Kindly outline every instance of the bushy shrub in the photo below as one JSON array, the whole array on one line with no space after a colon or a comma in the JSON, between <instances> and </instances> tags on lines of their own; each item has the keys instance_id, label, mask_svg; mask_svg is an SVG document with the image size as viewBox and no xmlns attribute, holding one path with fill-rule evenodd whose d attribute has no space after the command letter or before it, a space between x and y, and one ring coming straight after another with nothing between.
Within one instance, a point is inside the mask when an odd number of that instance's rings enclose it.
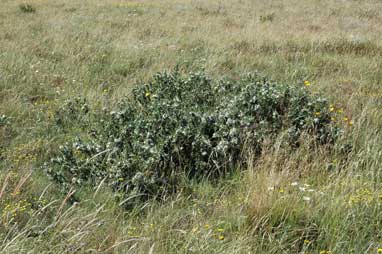
<instances>
[{"instance_id":1,"label":"bushy shrub","mask_svg":"<svg viewBox=\"0 0 382 254\"><path fill-rule=\"evenodd\" d=\"M119 193L140 196L140 199L159 195L176 190L178 175L216 178L234 167L244 163L247 149L255 153L260 151L264 139L275 136L282 131L289 133L289 143L297 145L301 132L309 133L320 143L332 142L335 138L337 130L331 123L330 111L326 100L312 95L302 86L291 86L270 81L258 75L252 75L239 80L231 80L225 79L215 82L202 73L193 73L188 76L183 76L176 72L171 74L165 73L155 75L148 84L137 86L133 91L132 96L120 103L117 110L95 116L94 125L88 127L89 134L77 139L73 143L63 145L58 156L46 165L47 171L51 177L65 188L73 185L90 184L95 185L104 179ZM77 109L68 111L87 114L88 110L82 110L84 102ZM78 101L69 105L78 105Z\"/></svg>"}]
</instances>

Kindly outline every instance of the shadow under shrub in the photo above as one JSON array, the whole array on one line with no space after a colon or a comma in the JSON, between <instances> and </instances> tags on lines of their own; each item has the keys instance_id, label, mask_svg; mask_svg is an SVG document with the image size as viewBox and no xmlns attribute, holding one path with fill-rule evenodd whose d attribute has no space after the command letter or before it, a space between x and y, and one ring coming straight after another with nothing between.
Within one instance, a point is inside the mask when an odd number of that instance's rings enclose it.
<instances>
[{"instance_id":1,"label":"shadow under shrub","mask_svg":"<svg viewBox=\"0 0 382 254\"><path fill-rule=\"evenodd\" d=\"M88 126L88 134L60 147L60 153L45 165L48 174L64 189L77 185L87 184L96 185L104 180L122 197L140 197L129 199L128 204L154 196L158 196L176 190L179 176L216 178L234 167L244 163L246 156L245 151L260 152L263 140L284 131L288 131L290 144L296 145L301 133L309 133L320 143L329 143L334 141L339 129L332 124L328 105L326 100L313 95L303 86L291 86L270 81L258 75L250 75L240 80L223 79L215 82L202 73L192 73L185 77L176 72L156 74L149 83L137 86L130 97L121 102L115 111L99 114L78 110L84 114L93 114L92 126Z\"/></svg>"}]
</instances>

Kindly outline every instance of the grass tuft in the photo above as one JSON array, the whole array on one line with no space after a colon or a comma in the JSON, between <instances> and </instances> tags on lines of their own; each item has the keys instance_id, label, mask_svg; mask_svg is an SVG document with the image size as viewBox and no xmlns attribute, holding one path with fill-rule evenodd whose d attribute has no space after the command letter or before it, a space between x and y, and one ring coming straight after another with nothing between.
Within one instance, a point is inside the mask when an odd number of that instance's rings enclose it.
<instances>
[{"instance_id":1,"label":"grass tuft","mask_svg":"<svg viewBox=\"0 0 382 254\"><path fill-rule=\"evenodd\" d=\"M32 5L27 3L24 3L19 5L19 9L24 13L32 13L36 12L36 10Z\"/></svg>"}]
</instances>

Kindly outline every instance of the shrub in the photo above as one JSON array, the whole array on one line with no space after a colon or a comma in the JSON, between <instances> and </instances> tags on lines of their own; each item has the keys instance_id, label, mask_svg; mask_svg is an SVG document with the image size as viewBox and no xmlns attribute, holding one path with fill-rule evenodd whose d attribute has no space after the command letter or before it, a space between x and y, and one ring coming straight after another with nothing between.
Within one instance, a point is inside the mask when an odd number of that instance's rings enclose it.
<instances>
[{"instance_id":1,"label":"shrub","mask_svg":"<svg viewBox=\"0 0 382 254\"><path fill-rule=\"evenodd\" d=\"M130 97L121 102L115 111L94 115L93 125L88 127L89 134L79 137L73 142L61 146L59 155L45 166L49 175L64 188L85 183L95 185L104 179L119 193L140 196L138 200L159 195L176 190L178 176L217 178L234 167L244 163L247 150L260 153L263 140L277 135L283 131L288 131L290 144L298 145L298 139L303 132L310 133L320 144L333 142L338 131L331 123L331 117L326 100L309 94L307 88L276 83L258 75L251 75L239 80L231 80L225 79L215 82L202 73L193 73L186 77L176 72L171 74L165 73L155 75L148 84L137 86ZM74 100L78 103L65 104L65 108L70 108L69 112L89 114L87 110L81 110L86 102L78 104L79 100ZM79 105L79 110L71 109L75 105ZM80 121L77 115L76 121Z\"/></svg>"}]
</instances>

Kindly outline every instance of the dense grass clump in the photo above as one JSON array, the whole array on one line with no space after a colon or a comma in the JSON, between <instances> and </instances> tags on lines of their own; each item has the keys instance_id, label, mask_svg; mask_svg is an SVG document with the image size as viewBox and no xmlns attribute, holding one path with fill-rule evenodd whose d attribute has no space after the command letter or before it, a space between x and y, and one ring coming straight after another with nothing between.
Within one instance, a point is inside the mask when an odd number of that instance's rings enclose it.
<instances>
[{"instance_id":1,"label":"dense grass clump","mask_svg":"<svg viewBox=\"0 0 382 254\"><path fill-rule=\"evenodd\" d=\"M32 5L25 3L21 4L20 3L19 8L20 10L25 13L34 13L36 11L34 7Z\"/></svg>"},{"instance_id":2,"label":"dense grass clump","mask_svg":"<svg viewBox=\"0 0 382 254\"><path fill-rule=\"evenodd\" d=\"M47 171L52 178L65 188L86 183L94 185L105 179L114 188L124 193L147 197L174 191L177 185L178 176L216 178L246 161L247 150L254 154L260 153L264 139L273 137L282 132L288 133L286 142L296 146L302 133L307 133L315 137L318 143L328 143L334 140L338 129L331 124L331 114L326 100L309 94L305 87L291 86L270 81L258 75L251 75L239 80L220 80L215 82L202 73L195 73L185 76L176 73L170 74L156 74L148 84L137 86L133 91L132 97L120 103L117 110L94 116L84 116L90 114L85 101L78 100L74 103L66 104L57 116L57 124L62 124L67 116L72 114L76 122L81 121L80 115L87 119L95 119L91 125L87 127L88 134L78 138L73 143L62 146L60 154L47 166Z\"/></svg>"}]
</instances>

